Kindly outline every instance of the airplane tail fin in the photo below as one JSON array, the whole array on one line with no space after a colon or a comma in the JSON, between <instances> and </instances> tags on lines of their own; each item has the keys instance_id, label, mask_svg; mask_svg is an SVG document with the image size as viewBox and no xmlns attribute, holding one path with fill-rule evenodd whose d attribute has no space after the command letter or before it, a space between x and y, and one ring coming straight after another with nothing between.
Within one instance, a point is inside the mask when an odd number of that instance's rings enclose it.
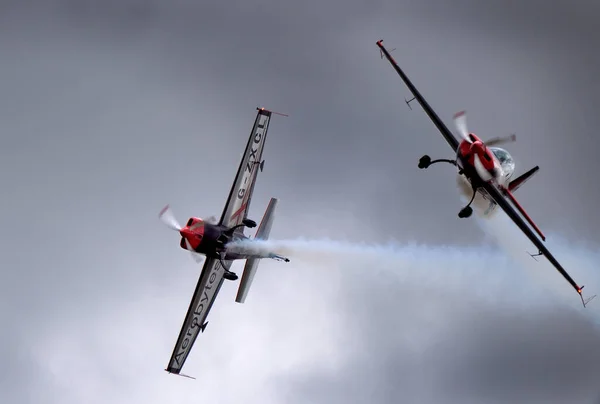
<instances>
[{"instance_id":1,"label":"airplane tail fin","mask_svg":"<svg viewBox=\"0 0 600 404\"><path fill-rule=\"evenodd\" d=\"M535 167L531 169L528 171L510 182L508 186L509 191L514 192L529 179L539 170L539 166L535 166Z\"/></svg>"},{"instance_id":2,"label":"airplane tail fin","mask_svg":"<svg viewBox=\"0 0 600 404\"><path fill-rule=\"evenodd\" d=\"M239 303L244 303L252 282L257 270L260 258L256 257L254 258L248 258L244 268L244 271L240 283L235 301ZM274 220L274 212L278 202L277 198L271 198L259 227L255 236L255 239L267 240L269 236Z\"/></svg>"},{"instance_id":3,"label":"airplane tail fin","mask_svg":"<svg viewBox=\"0 0 600 404\"><path fill-rule=\"evenodd\" d=\"M259 226L255 236L256 239L267 240L269 236L274 220L274 214L276 207L278 203L278 199L274 198L271 198L264 215L262 220Z\"/></svg>"}]
</instances>

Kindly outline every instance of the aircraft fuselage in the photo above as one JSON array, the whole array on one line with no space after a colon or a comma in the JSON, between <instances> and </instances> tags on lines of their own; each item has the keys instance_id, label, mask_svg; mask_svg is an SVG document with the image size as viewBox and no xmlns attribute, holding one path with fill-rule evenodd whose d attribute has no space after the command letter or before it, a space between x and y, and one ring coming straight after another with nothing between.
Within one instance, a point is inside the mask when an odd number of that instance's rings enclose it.
<instances>
[{"instance_id":1,"label":"aircraft fuselage","mask_svg":"<svg viewBox=\"0 0 600 404\"><path fill-rule=\"evenodd\" d=\"M249 258L247 254L241 254L230 252L222 254L226 249L226 245L232 241L244 240L249 238L239 232L235 232L235 228L228 228L214 224L208 223L199 218L192 217L188 221L185 227L182 228L180 232L181 236L180 247L187 250L186 240L195 252L214 258L226 257L229 260Z\"/></svg>"},{"instance_id":2,"label":"aircraft fuselage","mask_svg":"<svg viewBox=\"0 0 600 404\"><path fill-rule=\"evenodd\" d=\"M470 134L472 143L463 140L459 145L457 152L457 164L459 171L457 178L457 184L459 191L465 198L470 199L473 193L473 186L485 182L479 175L475 167L475 156L477 155L482 163L483 167L490 175L493 181L498 185L507 186L510 178L514 172L515 165L509 153L505 150L500 148L486 146L475 134ZM483 188L479 188L478 192L473 201L473 205L481 216L491 216L496 210L497 205L494 201Z\"/></svg>"}]
</instances>

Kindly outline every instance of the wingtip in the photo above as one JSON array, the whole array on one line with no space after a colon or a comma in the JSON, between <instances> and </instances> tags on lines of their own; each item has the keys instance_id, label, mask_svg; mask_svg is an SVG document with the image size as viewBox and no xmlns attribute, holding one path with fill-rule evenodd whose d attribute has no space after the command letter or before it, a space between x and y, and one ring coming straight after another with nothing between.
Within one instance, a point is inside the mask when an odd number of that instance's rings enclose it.
<instances>
[{"instance_id":1,"label":"wingtip","mask_svg":"<svg viewBox=\"0 0 600 404\"><path fill-rule=\"evenodd\" d=\"M590 301L591 302L597 295L594 295L586 299L583 298L583 296L581 296L582 302L585 309Z\"/></svg>"},{"instance_id":2,"label":"wingtip","mask_svg":"<svg viewBox=\"0 0 600 404\"><path fill-rule=\"evenodd\" d=\"M289 115L287 114L274 111L267 109L263 107L256 107L256 110L261 111L265 111L274 114L286 117L289 117Z\"/></svg>"},{"instance_id":3,"label":"wingtip","mask_svg":"<svg viewBox=\"0 0 600 404\"><path fill-rule=\"evenodd\" d=\"M191 379L196 380L196 378L195 377L180 373L176 373L171 371L168 369L164 369L167 373Z\"/></svg>"},{"instance_id":4,"label":"wingtip","mask_svg":"<svg viewBox=\"0 0 600 404\"><path fill-rule=\"evenodd\" d=\"M582 292L583 287L584 289L584 285L581 285L583 286L577 288L577 291L580 296L580 298L585 309L586 306L587 308L587 304L594 299L597 295L593 295L590 297L586 299L584 299Z\"/></svg>"}]
</instances>

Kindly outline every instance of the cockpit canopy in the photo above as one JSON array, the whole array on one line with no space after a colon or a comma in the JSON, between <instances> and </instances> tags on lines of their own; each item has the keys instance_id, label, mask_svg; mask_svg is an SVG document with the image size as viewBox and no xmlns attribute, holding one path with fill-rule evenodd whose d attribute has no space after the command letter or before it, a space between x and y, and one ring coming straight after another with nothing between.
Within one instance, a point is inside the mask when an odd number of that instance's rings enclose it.
<instances>
[{"instance_id":1,"label":"cockpit canopy","mask_svg":"<svg viewBox=\"0 0 600 404\"><path fill-rule=\"evenodd\" d=\"M501 148L491 147L489 149L491 150L500 163L507 177L509 177L513 174L515 167L514 161L509 153L505 150Z\"/></svg>"}]
</instances>

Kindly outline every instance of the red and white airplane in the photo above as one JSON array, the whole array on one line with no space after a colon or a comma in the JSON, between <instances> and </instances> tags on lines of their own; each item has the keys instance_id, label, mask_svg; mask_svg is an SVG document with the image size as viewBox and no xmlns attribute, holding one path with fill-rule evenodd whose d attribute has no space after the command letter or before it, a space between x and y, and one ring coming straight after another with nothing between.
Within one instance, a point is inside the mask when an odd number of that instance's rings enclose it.
<instances>
[{"instance_id":1,"label":"red and white airplane","mask_svg":"<svg viewBox=\"0 0 600 404\"><path fill-rule=\"evenodd\" d=\"M584 306L597 295L584 299L582 293L583 286L578 285L549 251L527 224L527 221L544 242L546 237L514 197L513 192L529 179L539 170L538 165L515 179L511 179L516 165L507 150L491 146L515 141L517 136L513 135L503 138L495 138L485 142L467 129L465 110L455 114L454 119L457 130L463 139L459 141L450 131L401 69L389 52L383 45L383 40L378 40L377 44L382 58L385 56L415 97L405 102L410 106L410 102L416 99L455 153L456 159L441 159L433 160L427 155L420 158L418 167L424 169L435 163L446 162L455 165L458 169L457 180L461 191L471 201L457 213L460 218L470 217L473 211L471 204L485 208L484 215L491 215L499 205L505 212L538 249L539 253L533 256L544 255L578 293Z\"/></svg>"},{"instance_id":2,"label":"red and white airplane","mask_svg":"<svg viewBox=\"0 0 600 404\"><path fill-rule=\"evenodd\" d=\"M204 261L203 266L166 371L180 376L191 377L180 373L183 366L199 334L204 332L208 323L206 319L225 279L232 281L238 280L238 276L230 270L234 260L247 260L244 269L235 302L244 303L261 259L268 258L288 262L288 258L271 251L256 250L251 247L254 239L267 240L274 220L274 213L279 199L271 198L254 238L246 237L243 229L256 227L256 222L248 218L248 212L258 172L263 170L264 164L262 156L272 113L280 114L257 107L258 112L244 152L219 222L214 218L203 219L191 216L183 227L177 222L168 205L160 211L159 218L170 228L180 234L180 247L190 251L197 263Z\"/></svg>"}]
</instances>

